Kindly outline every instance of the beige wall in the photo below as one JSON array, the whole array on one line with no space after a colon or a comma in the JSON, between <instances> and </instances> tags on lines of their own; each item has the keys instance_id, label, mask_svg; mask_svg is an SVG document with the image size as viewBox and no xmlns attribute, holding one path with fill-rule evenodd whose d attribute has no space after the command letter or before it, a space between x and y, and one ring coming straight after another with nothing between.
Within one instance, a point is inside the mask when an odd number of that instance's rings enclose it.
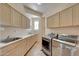
<instances>
[{"instance_id":1,"label":"beige wall","mask_svg":"<svg viewBox=\"0 0 79 59\"><path fill-rule=\"evenodd\" d=\"M41 34L44 35L45 35L45 17L42 17L41 20L41 25L40 23L41 30Z\"/></svg>"},{"instance_id":2,"label":"beige wall","mask_svg":"<svg viewBox=\"0 0 79 59\"><path fill-rule=\"evenodd\" d=\"M39 42L42 41L42 39L41 41L42 37L45 33L45 17L41 17L40 22L40 26L39 37Z\"/></svg>"}]
</instances>

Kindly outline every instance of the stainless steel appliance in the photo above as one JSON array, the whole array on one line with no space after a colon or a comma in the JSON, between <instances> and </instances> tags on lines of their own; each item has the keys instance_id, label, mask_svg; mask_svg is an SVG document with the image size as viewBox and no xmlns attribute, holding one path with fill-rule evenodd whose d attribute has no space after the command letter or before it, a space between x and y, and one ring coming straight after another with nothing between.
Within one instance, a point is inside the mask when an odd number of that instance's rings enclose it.
<instances>
[{"instance_id":1,"label":"stainless steel appliance","mask_svg":"<svg viewBox=\"0 0 79 59\"><path fill-rule=\"evenodd\" d=\"M49 34L45 36L42 37L42 50L46 55L51 56L52 54L52 40L53 38L57 38L57 34L50 33L52 34Z\"/></svg>"},{"instance_id":2,"label":"stainless steel appliance","mask_svg":"<svg viewBox=\"0 0 79 59\"><path fill-rule=\"evenodd\" d=\"M78 36L77 35L73 35L61 34L63 35L59 35L58 38L59 40L68 42L74 44L74 46L65 44L62 43L61 46L62 50L62 54L60 55L67 56L73 56L75 51L76 51L76 47L78 40Z\"/></svg>"},{"instance_id":3,"label":"stainless steel appliance","mask_svg":"<svg viewBox=\"0 0 79 59\"><path fill-rule=\"evenodd\" d=\"M58 37L58 39L64 41L72 43L77 44L78 36L76 35L70 35L64 34L60 34Z\"/></svg>"},{"instance_id":4,"label":"stainless steel appliance","mask_svg":"<svg viewBox=\"0 0 79 59\"><path fill-rule=\"evenodd\" d=\"M51 47L52 43L51 39L52 41L52 39L44 37L42 37L42 51L47 55L51 56L52 55L51 51L52 49Z\"/></svg>"}]
</instances>

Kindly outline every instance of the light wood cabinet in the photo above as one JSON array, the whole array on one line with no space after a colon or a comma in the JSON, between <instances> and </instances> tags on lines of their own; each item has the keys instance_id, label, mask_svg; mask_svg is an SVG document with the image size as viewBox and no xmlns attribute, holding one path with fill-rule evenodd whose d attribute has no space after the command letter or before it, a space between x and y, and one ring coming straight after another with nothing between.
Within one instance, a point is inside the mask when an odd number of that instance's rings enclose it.
<instances>
[{"instance_id":1,"label":"light wood cabinet","mask_svg":"<svg viewBox=\"0 0 79 59\"><path fill-rule=\"evenodd\" d=\"M16 55L17 55L17 51L16 53L17 49L18 48L16 48L18 44L18 43L13 44L15 43L11 44L0 49L1 51L1 55L4 56L13 55L11 56Z\"/></svg>"},{"instance_id":2,"label":"light wood cabinet","mask_svg":"<svg viewBox=\"0 0 79 59\"><path fill-rule=\"evenodd\" d=\"M73 25L76 26L74 25L79 25L79 4L78 4L74 6L73 7Z\"/></svg>"},{"instance_id":3,"label":"light wood cabinet","mask_svg":"<svg viewBox=\"0 0 79 59\"><path fill-rule=\"evenodd\" d=\"M55 14L55 15L48 17L47 22L48 29L49 28L58 27L71 26L72 26L72 20L73 22L72 16L73 12L72 14L73 10L72 12L72 7L70 8L68 8L60 12Z\"/></svg>"},{"instance_id":4,"label":"light wood cabinet","mask_svg":"<svg viewBox=\"0 0 79 59\"><path fill-rule=\"evenodd\" d=\"M22 28L27 28L27 18L24 16L22 16Z\"/></svg>"},{"instance_id":5,"label":"light wood cabinet","mask_svg":"<svg viewBox=\"0 0 79 59\"><path fill-rule=\"evenodd\" d=\"M21 27L22 24L21 21L22 23L21 14L12 8L11 9L11 19L12 25L17 27Z\"/></svg>"},{"instance_id":6,"label":"light wood cabinet","mask_svg":"<svg viewBox=\"0 0 79 59\"><path fill-rule=\"evenodd\" d=\"M54 15L49 17L47 20L47 22L48 28L59 27L59 13L58 13Z\"/></svg>"},{"instance_id":7,"label":"light wood cabinet","mask_svg":"<svg viewBox=\"0 0 79 59\"><path fill-rule=\"evenodd\" d=\"M0 25L9 26L11 26L23 28L30 28L30 21L27 17L23 15L13 8L7 4L3 3L1 3L0 6Z\"/></svg>"},{"instance_id":8,"label":"light wood cabinet","mask_svg":"<svg viewBox=\"0 0 79 59\"><path fill-rule=\"evenodd\" d=\"M68 8L60 12L60 27L65 26L72 26L72 8Z\"/></svg>"},{"instance_id":9,"label":"light wood cabinet","mask_svg":"<svg viewBox=\"0 0 79 59\"><path fill-rule=\"evenodd\" d=\"M56 41L53 40L52 43L52 56L61 56L61 52L60 43Z\"/></svg>"},{"instance_id":10,"label":"light wood cabinet","mask_svg":"<svg viewBox=\"0 0 79 59\"><path fill-rule=\"evenodd\" d=\"M30 28L30 19L26 17L27 19L27 28Z\"/></svg>"},{"instance_id":11,"label":"light wood cabinet","mask_svg":"<svg viewBox=\"0 0 79 59\"><path fill-rule=\"evenodd\" d=\"M19 44L17 47L17 54L18 56L22 56L25 55L26 51L26 46L27 46L25 42L27 40L25 39L22 40L18 42Z\"/></svg>"},{"instance_id":12,"label":"light wood cabinet","mask_svg":"<svg viewBox=\"0 0 79 59\"><path fill-rule=\"evenodd\" d=\"M62 51L62 56L71 56L71 50L70 50L67 48L63 48Z\"/></svg>"},{"instance_id":13,"label":"light wood cabinet","mask_svg":"<svg viewBox=\"0 0 79 59\"><path fill-rule=\"evenodd\" d=\"M0 7L0 24L3 25L9 25L10 27L11 23L11 9L9 5L7 4L2 4L1 2Z\"/></svg>"},{"instance_id":14,"label":"light wood cabinet","mask_svg":"<svg viewBox=\"0 0 79 59\"><path fill-rule=\"evenodd\" d=\"M24 56L34 44L37 40L38 35L37 34L30 37L26 38L24 38L24 39L13 43L6 46L2 48L0 48L0 55L3 56Z\"/></svg>"},{"instance_id":15,"label":"light wood cabinet","mask_svg":"<svg viewBox=\"0 0 79 59\"><path fill-rule=\"evenodd\" d=\"M74 56L79 56L79 47L77 48L76 48L74 52Z\"/></svg>"}]
</instances>

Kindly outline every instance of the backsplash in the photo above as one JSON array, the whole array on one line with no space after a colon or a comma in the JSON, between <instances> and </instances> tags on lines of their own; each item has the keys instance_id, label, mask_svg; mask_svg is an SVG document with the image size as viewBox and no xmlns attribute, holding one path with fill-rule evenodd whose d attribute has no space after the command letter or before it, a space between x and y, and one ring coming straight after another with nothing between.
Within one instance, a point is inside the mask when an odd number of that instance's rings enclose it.
<instances>
[{"instance_id":1,"label":"backsplash","mask_svg":"<svg viewBox=\"0 0 79 59\"><path fill-rule=\"evenodd\" d=\"M24 29L18 28L6 27L0 27L0 40L4 39L8 36L13 37L15 37L19 36L20 37L26 35L30 32L31 32L31 29Z\"/></svg>"},{"instance_id":2,"label":"backsplash","mask_svg":"<svg viewBox=\"0 0 79 59\"><path fill-rule=\"evenodd\" d=\"M50 29L46 28L45 33L46 34L53 32L61 34L66 34L75 35L79 35L79 26L74 26L76 27L67 27L55 28Z\"/></svg>"}]
</instances>

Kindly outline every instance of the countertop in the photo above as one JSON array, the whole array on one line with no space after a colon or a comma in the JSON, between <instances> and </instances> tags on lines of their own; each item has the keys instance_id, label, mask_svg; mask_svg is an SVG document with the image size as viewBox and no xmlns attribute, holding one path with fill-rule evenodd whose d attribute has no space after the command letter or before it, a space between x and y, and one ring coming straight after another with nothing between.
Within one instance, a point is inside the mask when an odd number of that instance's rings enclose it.
<instances>
[{"instance_id":1,"label":"countertop","mask_svg":"<svg viewBox=\"0 0 79 59\"><path fill-rule=\"evenodd\" d=\"M54 40L63 44L64 44L74 47L78 47L79 45L77 45L77 44L64 41L57 39L52 39Z\"/></svg>"},{"instance_id":2,"label":"countertop","mask_svg":"<svg viewBox=\"0 0 79 59\"><path fill-rule=\"evenodd\" d=\"M13 43L24 39L25 38L27 38L37 34L38 33L33 33L35 34L28 34L24 36L20 37L22 38L17 40L7 43L0 43L0 48L2 48L8 45Z\"/></svg>"}]
</instances>

